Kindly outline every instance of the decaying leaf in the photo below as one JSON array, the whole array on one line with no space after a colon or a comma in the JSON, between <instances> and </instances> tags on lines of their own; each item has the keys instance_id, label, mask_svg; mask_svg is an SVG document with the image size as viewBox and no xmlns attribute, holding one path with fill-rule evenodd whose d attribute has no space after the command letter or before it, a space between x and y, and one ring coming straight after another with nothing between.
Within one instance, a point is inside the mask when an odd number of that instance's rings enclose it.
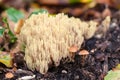
<instances>
[{"instance_id":1,"label":"decaying leaf","mask_svg":"<svg viewBox=\"0 0 120 80\"><path fill-rule=\"evenodd\" d=\"M24 22L23 18L22 20L21 18L16 24L14 30L15 34L19 34L22 26L23 26Z\"/></svg>"},{"instance_id":2,"label":"decaying leaf","mask_svg":"<svg viewBox=\"0 0 120 80\"><path fill-rule=\"evenodd\" d=\"M113 70L115 71L112 70L111 69L105 77L104 80L119 80L120 78L120 70Z\"/></svg>"},{"instance_id":3,"label":"decaying leaf","mask_svg":"<svg viewBox=\"0 0 120 80\"><path fill-rule=\"evenodd\" d=\"M0 52L0 63L1 63L8 67L12 67L12 58L10 54L6 52Z\"/></svg>"},{"instance_id":4,"label":"decaying leaf","mask_svg":"<svg viewBox=\"0 0 120 80\"><path fill-rule=\"evenodd\" d=\"M109 71L107 75L105 76L104 80L119 80L120 78L120 64L118 64L114 69Z\"/></svg>"}]
</instances>

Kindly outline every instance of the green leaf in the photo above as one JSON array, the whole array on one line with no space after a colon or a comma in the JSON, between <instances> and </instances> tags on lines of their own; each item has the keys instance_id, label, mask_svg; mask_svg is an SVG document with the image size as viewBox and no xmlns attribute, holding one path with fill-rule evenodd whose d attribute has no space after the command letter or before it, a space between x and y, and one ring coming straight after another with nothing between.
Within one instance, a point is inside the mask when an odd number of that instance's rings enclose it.
<instances>
[{"instance_id":1,"label":"green leaf","mask_svg":"<svg viewBox=\"0 0 120 80\"><path fill-rule=\"evenodd\" d=\"M115 71L112 70L111 69L105 77L104 80L119 80L120 78L120 70L113 70Z\"/></svg>"},{"instance_id":2,"label":"green leaf","mask_svg":"<svg viewBox=\"0 0 120 80\"><path fill-rule=\"evenodd\" d=\"M20 11L13 8L10 8L6 10L7 14L9 19L15 22L16 22L20 19L24 18L24 14Z\"/></svg>"},{"instance_id":3,"label":"green leaf","mask_svg":"<svg viewBox=\"0 0 120 80\"><path fill-rule=\"evenodd\" d=\"M40 14L47 13L48 13L48 11L44 9L40 9L38 10L37 10L33 12L29 15L29 17L33 14L37 14L42 13Z\"/></svg>"},{"instance_id":4,"label":"green leaf","mask_svg":"<svg viewBox=\"0 0 120 80\"><path fill-rule=\"evenodd\" d=\"M6 29L8 29L8 34L10 37L10 43L12 43L16 42L17 38L16 37L10 29L9 26L7 19L8 18L4 18L2 19L5 24L6 22L7 27L6 25Z\"/></svg>"},{"instance_id":5,"label":"green leaf","mask_svg":"<svg viewBox=\"0 0 120 80\"><path fill-rule=\"evenodd\" d=\"M0 31L0 36L3 36L5 29L6 28L1 28Z\"/></svg>"}]
</instances>

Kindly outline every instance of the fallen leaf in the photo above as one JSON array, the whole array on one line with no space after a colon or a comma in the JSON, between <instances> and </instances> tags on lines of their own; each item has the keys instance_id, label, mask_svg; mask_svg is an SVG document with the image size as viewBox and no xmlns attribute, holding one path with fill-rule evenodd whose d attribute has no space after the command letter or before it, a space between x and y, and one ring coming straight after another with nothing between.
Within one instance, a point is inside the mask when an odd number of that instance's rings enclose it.
<instances>
[{"instance_id":1,"label":"fallen leaf","mask_svg":"<svg viewBox=\"0 0 120 80\"><path fill-rule=\"evenodd\" d=\"M8 67L12 67L12 57L10 56L11 55L6 52L0 52L0 63L1 63Z\"/></svg>"},{"instance_id":2,"label":"fallen leaf","mask_svg":"<svg viewBox=\"0 0 120 80\"><path fill-rule=\"evenodd\" d=\"M16 24L14 30L15 33L18 34L19 34L22 26L23 26L24 22L23 18L22 20L21 18Z\"/></svg>"},{"instance_id":3,"label":"fallen leaf","mask_svg":"<svg viewBox=\"0 0 120 80\"><path fill-rule=\"evenodd\" d=\"M111 69L105 77L104 80L119 80L120 78L120 70L113 70L115 71L112 70Z\"/></svg>"}]
</instances>

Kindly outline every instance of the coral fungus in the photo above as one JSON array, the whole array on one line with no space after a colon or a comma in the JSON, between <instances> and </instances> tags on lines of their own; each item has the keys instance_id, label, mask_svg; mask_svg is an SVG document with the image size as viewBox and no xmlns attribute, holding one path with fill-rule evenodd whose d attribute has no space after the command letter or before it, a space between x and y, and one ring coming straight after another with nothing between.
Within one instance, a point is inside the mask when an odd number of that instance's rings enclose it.
<instances>
[{"instance_id":1,"label":"coral fungus","mask_svg":"<svg viewBox=\"0 0 120 80\"><path fill-rule=\"evenodd\" d=\"M19 40L21 47L24 43L25 47L25 59L28 66L31 70L35 70L35 69L42 73L46 73L48 69L50 64L55 64L53 65L58 66L60 62L61 59L66 58L71 58L70 51L69 53L69 48L74 45L75 45L79 48L80 48L82 43L83 43L84 39L88 39L92 37L93 36L95 32L97 27L97 23L93 21L85 22L86 21L81 21L80 19L72 17L67 17L69 16L62 14L64 13L60 13L54 16L50 15L46 13L45 14L41 14L35 15L33 14L30 18L26 19L19 35Z\"/></svg>"}]
</instances>

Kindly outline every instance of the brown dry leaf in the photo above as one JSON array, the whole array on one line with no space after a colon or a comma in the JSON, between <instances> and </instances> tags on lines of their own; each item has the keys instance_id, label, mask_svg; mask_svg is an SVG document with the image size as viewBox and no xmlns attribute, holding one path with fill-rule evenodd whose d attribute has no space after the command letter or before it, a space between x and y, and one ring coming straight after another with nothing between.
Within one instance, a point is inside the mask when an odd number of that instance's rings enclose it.
<instances>
[{"instance_id":1,"label":"brown dry leaf","mask_svg":"<svg viewBox=\"0 0 120 80\"><path fill-rule=\"evenodd\" d=\"M22 20L21 18L16 24L14 30L15 34L19 34L22 26L23 26L24 22L23 18Z\"/></svg>"}]
</instances>

